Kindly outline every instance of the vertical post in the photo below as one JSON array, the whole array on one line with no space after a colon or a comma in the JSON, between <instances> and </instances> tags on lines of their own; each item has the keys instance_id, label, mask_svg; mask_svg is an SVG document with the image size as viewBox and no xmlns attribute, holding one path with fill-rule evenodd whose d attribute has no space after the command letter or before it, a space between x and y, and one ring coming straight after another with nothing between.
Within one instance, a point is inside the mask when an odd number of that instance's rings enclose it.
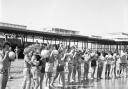
<instances>
[{"instance_id":1,"label":"vertical post","mask_svg":"<svg viewBox=\"0 0 128 89\"><path fill-rule=\"evenodd\" d=\"M26 43L27 41L27 34L26 36Z\"/></svg>"},{"instance_id":2,"label":"vertical post","mask_svg":"<svg viewBox=\"0 0 128 89\"><path fill-rule=\"evenodd\" d=\"M44 42L44 36L43 38L43 44Z\"/></svg>"},{"instance_id":3,"label":"vertical post","mask_svg":"<svg viewBox=\"0 0 128 89\"><path fill-rule=\"evenodd\" d=\"M105 50L105 43L104 45L104 52Z\"/></svg>"},{"instance_id":4,"label":"vertical post","mask_svg":"<svg viewBox=\"0 0 128 89\"><path fill-rule=\"evenodd\" d=\"M21 45L23 46L24 41L23 34L21 37Z\"/></svg>"},{"instance_id":5,"label":"vertical post","mask_svg":"<svg viewBox=\"0 0 128 89\"><path fill-rule=\"evenodd\" d=\"M33 44L34 42L34 34L33 36Z\"/></svg>"},{"instance_id":6,"label":"vertical post","mask_svg":"<svg viewBox=\"0 0 128 89\"><path fill-rule=\"evenodd\" d=\"M7 41L8 37L9 36L5 34L5 43Z\"/></svg>"},{"instance_id":7,"label":"vertical post","mask_svg":"<svg viewBox=\"0 0 128 89\"><path fill-rule=\"evenodd\" d=\"M50 39L51 42L50 43L52 44L52 39Z\"/></svg>"},{"instance_id":8,"label":"vertical post","mask_svg":"<svg viewBox=\"0 0 128 89\"><path fill-rule=\"evenodd\" d=\"M47 43L50 43L48 41L48 37L47 39L46 37Z\"/></svg>"},{"instance_id":9,"label":"vertical post","mask_svg":"<svg viewBox=\"0 0 128 89\"><path fill-rule=\"evenodd\" d=\"M60 38L59 40L59 45L60 43Z\"/></svg>"},{"instance_id":10,"label":"vertical post","mask_svg":"<svg viewBox=\"0 0 128 89\"><path fill-rule=\"evenodd\" d=\"M71 44L70 42L71 42L69 38L69 48Z\"/></svg>"},{"instance_id":11,"label":"vertical post","mask_svg":"<svg viewBox=\"0 0 128 89\"><path fill-rule=\"evenodd\" d=\"M74 41L74 46L75 44L75 39Z\"/></svg>"},{"instance_id":12,"label":"vertical post","mask_svg":"<svg viewBox=\"0 0 128 89\"><path fill-rule=\"evenodd\" d=\"M84 40L84 49L86 49L86 45Z\"/></svg>"},{"instance_id":13,"label":"vertical post","mask_svg":"<svg viewBox=\"0 0 128 89\"><path fill-rule=\"evenodd\" d=\"M68 46L67 43L67 39L66 42L66 46Z\"/></svg>"},{"instance_id":14,"label":"vertical post","mask_svg":"<svg viewBox=\"0 0 128 89\"><path fill-rule=\"evenodd\" d=\"M87 42L87 46L86 46L88 49L88 40Z\"/></svg>"},{"instance_id":15,"label":"vertical post","mask_svg":"<svg viewBox=\"0 0 128 89\"><path fill-rule=\"evenodd\" d=\"M94 44L95 46L95 50L98 50L99 48L99 44L98 43Z\"/></svg>"},{"instance_id":16,"label":"vertical post","mask_svg":"<svg viewBox=\"0 0 128 89\"><path fill-rule=\"evenodd\" d=\"M110 51L112 51L111 48L111 44L110 47Z\"/></svg>"},{"instance_id":17,"label":"vertical post","mask_svg":"<svg viewBox=\"0 0 128 89\"><path fill-rule=\"evenodd\" d=\"M56 37L55 39L55 46L56 44Z\"/></svg>"},{"instance_id":18,"label":"vertical post","mask_svg":"<svg viewBox=\"0 0 128 89\"><path fill-rule=\"evenodd\" d=\"M92 49L92 41L91 43L91 51Z\"/></svg>"},{"instance_id":19,"label":"vertical post","mask_svg":"<svg viewBox=\"0 0 128 89\"><path fill-rule=\"evenodd\" d=\"M82 42L82 50L83 48L83 40Z\"/></svg>"},{"instance_id":20,"label":"vertical post","mask_svg":"<svg viewBox=\"0 0 128 89\"><path fill-rule=\"evenodd\" d=\"M78 39L77 41L77 48L78 46Z\"/></svg>"},{"instance_id":21,"label":"vertical post","mask_svg":"<svg viewBox=\"0 0 128 89\"><path fill-rule=\"evenodd\" d=\"M26 42L25 38L25 34L24 37L24 42Z\"/></svg>"},{"instance_id":22,"label":"vertical post","mask_svg":"<svg viewBox=\"0 0 128 89\"><path fill-rule=\"evenodd\" d=\"M118 43L116 46L116 50L118 50Z\"/></svg>"}]
</instances>

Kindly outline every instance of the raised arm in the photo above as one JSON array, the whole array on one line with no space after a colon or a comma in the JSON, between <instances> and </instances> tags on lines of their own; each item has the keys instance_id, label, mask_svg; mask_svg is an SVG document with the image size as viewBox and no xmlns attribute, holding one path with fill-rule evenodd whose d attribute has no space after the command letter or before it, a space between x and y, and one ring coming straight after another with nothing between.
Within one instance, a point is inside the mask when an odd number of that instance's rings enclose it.
<instances>
[{"instance_id":1,"label":"raised arm","mask_svg":"<svg viewBox=\"0 0 128 89\"><path fill-rule=\"evenodd\" d=\"M9 52L10 51L6 51L5 53L6 54L2 56L2 53L1 55L1 59L2 57L1 61L3 61L7 59Z\"/></svg>"},{"instance_id":2,"label":"raised arm","mask_svg":"<svg viewBox=\"0 0 128 89\"><path fill-rule=\"evenodd\" d=\"M30 64L32 64L32 62L30 58L29 59L28 55L25 55L24 61L25 61Z\"/></svg>"}]
</instances>

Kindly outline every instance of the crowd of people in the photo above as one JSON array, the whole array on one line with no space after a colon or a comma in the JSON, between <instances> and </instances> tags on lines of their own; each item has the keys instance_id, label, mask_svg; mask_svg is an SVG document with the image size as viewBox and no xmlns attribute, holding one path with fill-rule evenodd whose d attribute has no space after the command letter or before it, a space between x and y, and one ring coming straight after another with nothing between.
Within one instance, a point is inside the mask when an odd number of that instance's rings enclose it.
<instances>
[{"instance_id":1,"label":"crowd of people","mask_svg":"<svg viewBox=\"0 0 128 89\"><path fill-rule=\"evenodd\" d=\"M72 82L76 82L81 83L82 80L87 80L89 79L90 67L91 69L91 79L102 79L103 77L102 75L104 74L105 75L105 79L118 78L123 77L123 78L127 77L127 56L128 56L126 51L124 50L120 52L116 50L117 51L111 52L113 51L98 51L86 49L80 49L76 46L69 47L69 46L65 47L62 43L57 47L56 45L46 44L48 45L43 45L39 46L42 48L38 49L38 47L35 51L27 52L23 55L25 55L24 62L25 60L24 73L24 77L23 88L21 89L25 89L25 84L27 83L29 88L31 83L35 83L33 84L34 89L36 89L39 87L42 89L42 85L44 81L43 81L45 76L46 78L46 86L54 86L54 83L59 76L59 81L63 82L62 83L63 89L65 86L65 84L69 84ZM67 82L65 81L66 77L66 71L68 68L68 72L67 77L68 81ZM80 70L82 69L83 66L84 71ZM105 69L105 72L103 72L103 69ZM78 76L76 76L76 73L78 73ZM31 81L31 78L33 78L33 81ZM94 75L97 74L97 76ZM84 66L81 65L83 64ZM82 74L83 71L83 76ZM54 70L55 68L55 72Z\"/></svg>"},{"instance_id":2,"label":"crowd of people","mask_svg":"<svg viewBox=\"0 0 128 89\"><path fill-rule=\"evenodd\" d=\"M87 81L90 79L97 79L99 80L104 78L107 79L125 78L128 77L127 75L128 71L127 67L128 63L128 55L126 50L118 51L120 50L110 51L111 50L106 51L102 51L87 49L81 49L79 48L75 45L70 47L66 46L61 43L59 46L51 44L34 44L29 46L24 49L24 67L23 72L24 78L21 89L43 89L44 81L44 77L46 78L45 82L45 86L50 87L55 87L54 83L58 77L60 82L62 83L62 86L64 89L66 84L70 84L72 82L76 82L80 83L83 81ZM0 54L0 89L5 89L8 78L8 69L10 66L9 62L8 53L10 45L9 43L5 43L3 47L3 51ZM89 78L90 70L91 68L91 75ZM66 75L68 80L66 82ZM78 76L75 75L78 73Z\"/></svg>"}]
</instances>

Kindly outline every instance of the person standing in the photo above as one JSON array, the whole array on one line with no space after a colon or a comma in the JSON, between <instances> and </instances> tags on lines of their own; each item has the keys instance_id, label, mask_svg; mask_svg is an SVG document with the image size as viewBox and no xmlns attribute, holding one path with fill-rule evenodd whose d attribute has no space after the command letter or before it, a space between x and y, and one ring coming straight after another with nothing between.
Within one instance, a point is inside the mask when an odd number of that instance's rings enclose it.
<instances>
[{"instance_id":1,"label":"person standing","mask_svg":"<svg viewBox=\"0 0 128 89\"><path fill-rule=\"evenodd\" d=\"M85 52L83 56L82 56L84 59L84 75L83 80L85 80L85 76L87 81L88 79L89 67L90 56L89 52Z\"/></svg>"},{"instance_id":2,"label":"person standing","mask_svg":"<svg viewBox=\"0 0 128 89\"><path fill-rule=\"evenodd\" d=\"M33 81L34 85L33 83L34 86L34 89L38 89L38 88L40 84L39 82L41 81L39 81L40 75L40 69L39 68L41 56L40 55L35 53L34 55L33 53L31 60L32 64L31 67L32 65L31 70Z\"/></svg>"},{"instance_id":3,"label":"person standing","mask_svg":"<svg viewBox=\"0 0 128 89\"><path fill-rule=\"evenodd\" d=\"M10 72L11 68L11 63L12 61L10 59L10 66L8 71L9 73L8 72L9 78L10 79L14 78L12 77ZM11 48L10 46L9 51L12 51L12 47Z\"/></svg>"},{"instance_id":4,"label":"person standing","mask_svg":"<svg viewBox=\"0 0 128 89\"><path fill-rule=\"evenodd\" d=\"M15 51L14 49L16 56L17 61L18 60L19 50L18 46L16 46Z\"/></svg>"},{"instance_id":5,"label":"person standing","mask_svg":"<svg viewBox=\"0 0 128 89\"><path fill-rule=\"evenodd\" d=\"M22 89L30 89L31 81L32 76L31 69L32 61L31 60L33 53L33 51L29 51L31 52L24 52L24 64L23 75L24 77L23 82L21 88Z\"/></svg>"},{"instance_id":6,"label":"person standing","mask_svg":"<svg viewBox=\"0 0 128 89\"><path fill-rule=\"evenodd\" d=\"M127 53L124 51L122 51L121 56L121 64L120 62L121 72L122 76L124 77L126 73L127 61Z\"/></svg>"},{"instance_id":7,"label":"person standing","mask_svg":"<svg viewBox=\"0 0 128 89\"><path fill-rule=\"evenodd\" d=\"M63 84L64 85L62 85L64 89L65 87L65 76L64 69L66 60L65 59L66 55L63 50L59 50L59 53L57 58L58 62L56 70L56 74L55 77L54 77L52 82L51 85L54 86L53 84L55 80L56 80L59 75L60 75L61 79L61 80Z\"/></svg>"},{"instance_id":8,"label":"person standing","mask_svg":"<svg viewBox=\"0 0 128 89\"><path fill-rule=\"evenodd\" d=\"M73 58L74 58L73 65L74 65L73 70L73 79L75 83L76 81L76 72L78 72L78 81L80 84L81 80L80 77L81 79L81 63L82 59L81 61L82 53L82 51L77 49L76 50L76 51Z\"/></svg>"},{"instance_id":9,"label":"person standing","mask_svg":"<svg viewBox=\"0 0 128 89\"><path fill-rule=\"evenodd\" d=\"M118 77L116 76L116 72L117 64L116 66L117 62L116 64L117 60L117 52L114 52L113 56L112 67L111 75L113 75L113 71L114 73L114 78Z\"/></svg>"},{"instance_id":10,"label":"person standing","mask_svg":"<svg viewBox=\"0 0 128 89\"><path fill-rule=\"evenodd\" d=\"M94 76L96 71L97 61L98 57L96 53L92 53L91 56L91 65L92 71L92 75L91 75L94 80Z\"/></svg>"},{"instance_id":11,"label":"person standing","mask_svg":"<svg viewBox=\"0 0 128 89\"><path fill-rule=\"evenodd\" d=\"M105 72L105 77L106 79L110 79L110 75L111 63L113 59L113 55L112 57L111 52L108 52L108 55L106 55L105 59L107 62Z\"/></svg>"},{"instance_id":12,"label":"person standing","mask_svg":"<svg viewBox=\"0 0 128 89\"><path fill-rule=\"evenodd\" d=\"M121 59L119 53L117 53L116 58L117 58L116 65L116 76L120 77L120 67Z\"/></svg>"},{"instance_id":13,"label":"person standing","mask_svg":"<svg viewBox=\"0 0 128 89\"><path fill-rule=\"evenodd\" d=\"M73 71L73 57L74 51L73 46L70 52L68 58L67 56L68 64L68 72L69 70L68 75L68 83L70 83L71 76Z\"/></svg>"},{"instance_id":14,"label":"person standing","mask_svg":"<svg viewBox=\"0 0 128 89\"><path fill-rule=\"evenodd\" d=\"M11 46L9 42L5 42L1 51L0 52L0 89L5 89L7 84L8 78L8 71L10 67L10 63L9 54L9 50L10 46Z\"/></svg>"},{"instance_id":15,"label":"person standing","mask_svg":"<svg viewBox=\"0 0 128 89\"><path fill-rule=\"evenodd\" d=\"M99 54L98 60L98 64L97 75L97 79L103 79L101 77L103 69L104 61L104 57L102 52L97 54Z\"/></svg>"}]
</instances>

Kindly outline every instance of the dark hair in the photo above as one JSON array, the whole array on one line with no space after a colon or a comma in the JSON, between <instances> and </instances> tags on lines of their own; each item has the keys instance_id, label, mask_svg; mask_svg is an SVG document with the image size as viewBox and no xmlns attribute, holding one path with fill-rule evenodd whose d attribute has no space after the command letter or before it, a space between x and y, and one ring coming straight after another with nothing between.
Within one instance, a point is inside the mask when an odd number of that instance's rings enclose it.
<instances>
[{"instance_id":1,"label":"dark hair","mask_svg":"<svg viewBox=\"0 0 128 89\"><path fill-rule=\"evenodd\" d=\"M101 54L98 50L97 53L99 57Z\"/></svg>"},{"instance_id":2,"label":"dark hair","mask_svg":"<svg viewBox=\"0 0 128 89\"><path fill-rule=\"evenodd\" d=\"M39 55L35 55L37 59L38 62L41 58L41 56Z\"/></svg>"},{"instance_id":3,"label":"dark hair","mask_svg":"<svg viewBox=\"0 0 128 89\"><path fill-rule=\"evenodd\" d=\"M11 45L9 42L4 42L3 47L4 49L6 45L12 46Z\"/></svg>"}]
</instances>

